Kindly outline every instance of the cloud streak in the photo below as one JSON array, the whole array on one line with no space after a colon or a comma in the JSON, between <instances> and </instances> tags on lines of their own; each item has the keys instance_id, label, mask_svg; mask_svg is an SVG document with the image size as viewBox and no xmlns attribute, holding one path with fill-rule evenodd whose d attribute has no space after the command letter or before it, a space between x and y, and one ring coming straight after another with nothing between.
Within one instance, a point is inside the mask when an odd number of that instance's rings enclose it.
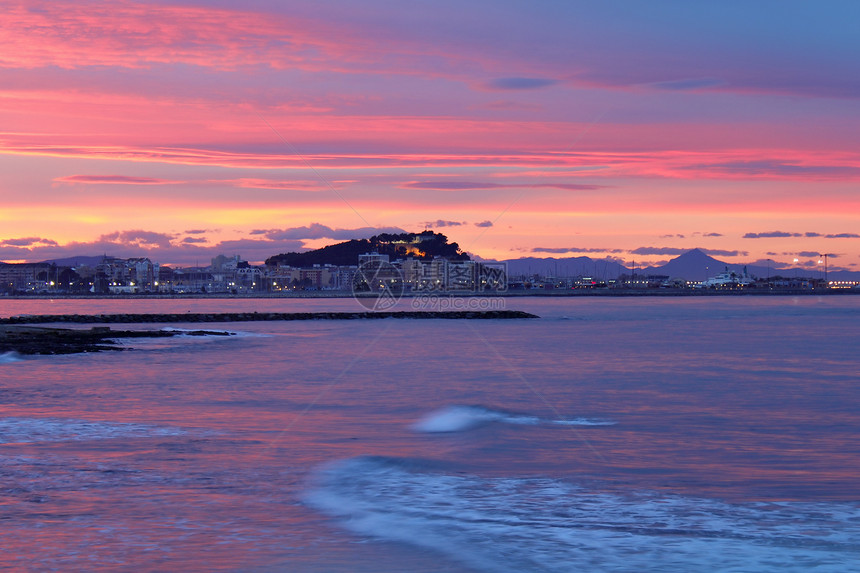
<instances>
[{"instance_id":1,"label":"cloud streak","mask_svg":"<svg viewBox=\"0 0 860 573\"><path fill-rule=\"evenodd\" d=\"M555 85L559 82L555 80L546 78L520 77L509 77L505 78L500 78L492 80L483 85L484 89L501 91L514 90L529 90L540 89Z\"/></svg>"},{"instance_id":2,"label":"cloud streak","mask_svg":"<svg viewBox=\"0 0 860 573\"><path fill-rule=\"evenodd\" d=\"M623 253L624 249L595 248L563 247L536 247L531 249L531 252L536 253L549 253L553 254L574 253Z\"/></svg>"},{"instance_id":3,"label":"cloud streak","mask_svg":"<svg viewBox=\"0 0 860 573\"><path fill-rule=\"evenodd\" d=\"M521 188L542 189L581 190L596 190L606 188L607 185L563 183L502 183L470 181L413 181L401 184L401 188L413 189L449 191L464 190L483 190Z\"/></svg>"},{"instance_id":4,"label":"cloud streak","mask_svg":"<svg viewBox=\"0 0 860 573\"><path fill-rule=\"evenodd\" d=\"M628 251L630 254L641 255L681 255L693 250L690 248L664 247L641 247ZM731 257L740 256L749 256L749 251L730 250L697 248L701 251L709 255L718 256L727 256Z\"/></svg>"},{"instance_id":5,"label":"cloud streak","mask_svg":"<svg viewBox=\"0 0 860 573\"><path fill-rule=\"evenodd\" d=\"M824 234L816 232L807 232L803 233L795 232L771 231L758 233L750 232L743 235L743 238L748 239L775 238L794 238L798 237L815 238L839 239L852 238L860 238L860 234L856 233L840 233Z\"/></svg>"},{"instance_id":6,"label":"cloud streak","mask_svg":"<svg viewBox=\"0 0 860 573\"><path fill-rule=\"evenodd\" d=\"M423 223L423 226L430 228L458 227L468 224L466 222L441 220L431 221Z\"/></svg>"},{"instance_id":7,"label":"cloud streak","mask_svg":"<svg viewBox=\"0 0 860 573\"><path fill-rule=\"evenodd\" d=\"M296 227L281 229L257 230L252 231L251 235L261 235L271 240L305 240L328 239L343 241L353 239L364 239L384 233L398 234L407 232L398 227L365 227L349 229L336 229L317 223L313 223L308 226Z\"/></svg>"},{"instance_id":8,"label":"cloud streak","mask_svg":"<svg viewBox=\"0 0 860 573\"><path fill-rule=\"evenodd\" d=\"M73 3L59 1L41 5L38 10L29 10L24 3L5 7L0 31L6 47L0 56L0 66L24 68L50 67L75 69L87 66L106 66L126 68L141 68L154 65L183 63L206 68L229 70L242 66L266 65L278 68L292 66L315 69L328 58L339 57L352 61L356 52L346 49L351 41L345 30L340 30L337 42L325 37L336 30L294 17L288 19L279 15L205 7L129 2L95 2Z\"/></svg>"},{"instance_id":9,"label":"cloud streak","mask_svg":"<svg viewBox=\"0 0 860 573\"><path fill-rule=\"evenodd\" d=\"M177 181L145 177L138 177L118 175L72 175L53 179L55 182L77 184L103 184L126 185L167 185L185 183L182 181Z\"/></svg>"}]
</instances>

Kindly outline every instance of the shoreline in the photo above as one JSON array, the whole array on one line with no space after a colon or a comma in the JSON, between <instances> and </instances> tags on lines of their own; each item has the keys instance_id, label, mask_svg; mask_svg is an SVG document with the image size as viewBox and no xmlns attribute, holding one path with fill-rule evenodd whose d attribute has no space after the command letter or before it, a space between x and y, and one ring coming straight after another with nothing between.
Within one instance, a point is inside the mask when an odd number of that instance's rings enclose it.
<instances>
[{"instance_id":1,"label":"shoreline","mask_svg":"<svg viewBox=\"0 0 860 573\"><path fill-rule=\"evenodd\" d=\"M711 297L738 296L801 296L860 295L860 288L833 288L829 289L727 289L713 290L709 289L693 290L667 289L558 289L495 292L491 293L459 292L425 293L403 293L401 298L410 299L426 297L435 298L494 298L545 297ZM250 293L240 294L218 293L169 294L164 293L120 294L44 294L6 295L0 296L0 300L52 300L56 299L83 300L175 300L211 299L216 300L269 299L335 299L366 298L362 295L356 296L349 291L305 291L298 293Z\"/></svg>"}]
</instances>

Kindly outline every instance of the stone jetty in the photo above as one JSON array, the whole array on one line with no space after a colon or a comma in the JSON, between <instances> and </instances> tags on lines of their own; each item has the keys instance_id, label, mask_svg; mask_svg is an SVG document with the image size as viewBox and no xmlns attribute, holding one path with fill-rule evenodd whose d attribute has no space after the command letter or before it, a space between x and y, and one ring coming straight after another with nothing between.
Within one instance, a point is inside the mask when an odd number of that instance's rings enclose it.
<instances>
[{"instance_id":1,"label":"stone jetty","mask_svg":"<svg viewBox=\"0 0 860 573\"><path fill-rule=\"evenodd\" d=\"M88 330L78 329L39 327L16 325L0 325L0 354L14 352L23 355L46 355L97 352L107 350L117 351L126 349L118 345L117 339L140 338L164 338L179 335L206 336L230 336L229 332L200 330L192 331L148 330L113 330L109 327L94 327Z\"/></svg>"},{"instance_id":2,"label":"stone jetty","mask_svg":"<svg viewBox=\"0 0 860 573\"><path fill-rule=\"evenodd\" d=\"M174 323L206 323L264 321L397 319L512 319L539 318L535 315L520 311L501 310L497 311L421 311L373 312L249 313L182 313L70 315L29 315L0 318L0 353L15 352L19 354L63 354L126 349L116 343L117 339L167 337L179 335L214 336L228 336L228 332L203 330L185 331L161 330L114 330L106 326L95 326L90 329L30 326L41 324L133 324Z\"/></svg>"},{"instance_id":3,"label":"stone jetty","mask_svg":"<svg viewBox=\"0 0 860 573\"><path fill-rule=\"evenodd\" d=\"M539 318L535 315L521 311L507 310L489 310L487 311L409 311L375 312L330 312L284 313L259 312L243 313L158 313L136 314L58 315L28 315L0 318L0 325L61 323L98 324L180 323L244 322L249 321L339 320L384 319L388 318L403 319L512 319Z\"/></svg>"}]
</instances>

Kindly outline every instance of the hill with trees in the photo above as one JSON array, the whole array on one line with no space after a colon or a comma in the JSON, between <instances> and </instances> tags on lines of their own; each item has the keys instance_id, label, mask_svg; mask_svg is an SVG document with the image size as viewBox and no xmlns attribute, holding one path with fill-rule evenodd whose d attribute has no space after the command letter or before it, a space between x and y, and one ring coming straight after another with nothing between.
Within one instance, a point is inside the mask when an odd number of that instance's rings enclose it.
<instances>
[{"instance_id":1,"label":"hill with trees","mask_svg":"<svg viewBox=\"0 0 860 573\"><path fill-rule=\"evenodd\" d=\"M310 267L314 265L357 265L359 254L374 252L389 255L390 261L411 256L420 260L429 261L436 257L443 257L449 260L469 260L469 256L461 251L457 243L448 243L448 238L443 234L428 230L420 233L403 233L397 234L383 233L367 239L355 239L320 248L312 251L283 253L268 258L264 263L268 266Z\"/></svg>"}]
</instances>

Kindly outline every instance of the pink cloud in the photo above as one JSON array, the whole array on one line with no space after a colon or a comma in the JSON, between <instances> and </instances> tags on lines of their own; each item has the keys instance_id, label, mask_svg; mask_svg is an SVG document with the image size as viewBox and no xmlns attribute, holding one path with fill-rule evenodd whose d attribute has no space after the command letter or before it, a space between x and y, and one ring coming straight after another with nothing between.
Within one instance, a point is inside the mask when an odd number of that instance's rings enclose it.
<instances>
[{"instance_id":1,"label":"pink cloud","mask_svg":"<svg viewBox=\"0 0 860 573\"><path fill-rule=\"evenodd\" d=\"M241 178L230 180L210 180L209 183L220 184L225 184L239 188L260 189L287 190L318 191L328 191L330 187L321 181L295 180L279 180L256 178Z\"/></svg>"},{"instance_id":2,"label":"pink cloud","mask_svg":"<svg viewBox=\"0 0 860 573\"><path fill-rule=\"evenodd\" d=\"M562 183L537 183L503 184L488 182L440 180L442 181L414 181L401 184L400 188L411 189L442 190L480 190L495 189L518 188L544 188L568 190L596 190L608 187L605 185Z\"/></svg>"},{"instance_id":3,"label":"pink cloud","mask_svg":"<svg viewBox=\"0 0 860 573\"><path fill-rule=\"evenodd\" d=\"M145 177L139 177L116 175L72 175L53 179L57 182L77 184L111 184L134 185L163 185L185 183L182 181L177 181Z\"/></svg>"},{"instance_id":4,"label":"pink cloud","mask_svg":"<svg viewBox=\"0 0 860 573\"><path fill-rule=\"evenodd\" d=\"M239 66L266 65L276 67L312 65L326 54L349 59L349 51L343 48L349 42L344 30L327 30L318 23L276 15L205 7L177 6L121 1L117 2L54 2L41 5L38 10L31 10L24 4L5 6L0 26L0 42L5 46L0 58L0 66L28 68L54 66L71 69L87 66L111 66L138 68L167 63L182 63L222 69L234 69Z\"/></svg>"}]
</instances>

